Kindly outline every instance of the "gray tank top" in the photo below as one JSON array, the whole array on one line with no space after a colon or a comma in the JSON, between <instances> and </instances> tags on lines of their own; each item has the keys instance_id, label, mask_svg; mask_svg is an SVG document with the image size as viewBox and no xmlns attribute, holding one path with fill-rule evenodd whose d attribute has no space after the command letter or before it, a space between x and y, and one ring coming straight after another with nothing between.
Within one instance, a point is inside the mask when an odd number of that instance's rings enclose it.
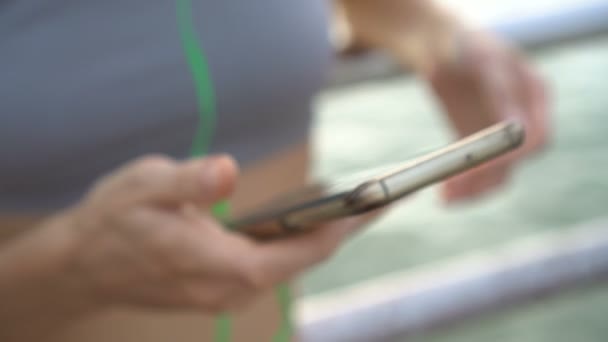
<instances>
[{"instance_id":1,"label":"gray tank top","mask_svg":"<svg viewBox=\"0 0 608 342\"><path fill-rule=\"evenodd\" d=\"M177 25L175 1L125 0L16 0L0 2L0 211L44 211L60 208L76 201L96 178L125 162L146 153L163 153L178 158L187 157L198 121L193 81L183 54ZM217 96L218 118L212 150L231 153L242 163L247 163L301 140L308 134L312 98L322 85L331 60L331 51L327 36L327 0L194 0L193 11L197 32L208 58Z\"/></svg>"}]
</instances>

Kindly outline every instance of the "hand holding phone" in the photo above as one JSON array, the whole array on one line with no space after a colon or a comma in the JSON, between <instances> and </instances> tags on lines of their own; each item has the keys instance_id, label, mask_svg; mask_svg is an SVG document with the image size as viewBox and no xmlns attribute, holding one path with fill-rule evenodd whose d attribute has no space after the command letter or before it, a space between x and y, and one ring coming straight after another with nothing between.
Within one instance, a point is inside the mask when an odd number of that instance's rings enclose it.
<instances>
[{"instance_id":1,"label":"hand holding phone","mask_svg":"<svg viewBox=\"0 0 608 342\"><path fill-rule=\"evenodd\" d=\"M521 145L524 139L524 127L519 121L507 121L490 127L438 150L393 167L389 171L378 172L370 176L330 185L316 184L280 198L255 212L228 223L228 227L258 239L268 239L309 230L318 225L325 222L370 211L384 206L418 190L505 154Z\"/></svg>"}]
</instances>

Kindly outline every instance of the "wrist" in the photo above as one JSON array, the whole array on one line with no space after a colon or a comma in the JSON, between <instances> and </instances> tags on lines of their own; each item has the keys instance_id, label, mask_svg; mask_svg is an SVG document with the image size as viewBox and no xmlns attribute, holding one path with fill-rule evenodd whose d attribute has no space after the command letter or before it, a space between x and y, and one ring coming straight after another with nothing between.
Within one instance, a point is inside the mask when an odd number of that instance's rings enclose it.
<instances>
[{"instance_id":1,"label":"wrist","mask_svg":"<svg viewBox=\"0 0 608 342\"><path fill-rule=\"evenodd\" d=\"M65 306L66 312L80 315L96 311L101 305L91 290L86 276L76 266L81 251L86 245L87 234L76 219L72 210L61 213L48 221L48 225L41 230L38 241L47 241L47 256L49 260L46 266L46 273L43 269L39 272L53 285L56 285L56 291L60 296L64 294L70 299Z\"/></svg>"},{"instance_id":2,"label":"wrist","mask_svg":"<svg viewBox=\"0 0 608 342\"><path fill-rule=\"evenodd\" d=\"M0 299L4 302L0 309L1 335L6 334L7 341L14 336L18 340L32 334L41 335L61 328L70 322L94 311L97 307L75 272L71 268L71 259L77 250L78 239L71 224L69 214L60 214L46 221L38 227L6 245L0 251Z\"/></svg>"},{"instance_id":3,"label":"wrist","mask_svg":"<svg viewBox=\"0 0 608 342\"><path fill-rule=\"evenodd\" d=\"M439 66L456 64L460 62L462 49L462 41L473 28L467 26L465 22L449 11L433 1L423 0L342 0L343 27L342 31L349 33L343 35L349 38L349 44L356 46L369 46L385 50L395 57L399 63L423 75L431 74Z\"/></svg>"}]
</instances>

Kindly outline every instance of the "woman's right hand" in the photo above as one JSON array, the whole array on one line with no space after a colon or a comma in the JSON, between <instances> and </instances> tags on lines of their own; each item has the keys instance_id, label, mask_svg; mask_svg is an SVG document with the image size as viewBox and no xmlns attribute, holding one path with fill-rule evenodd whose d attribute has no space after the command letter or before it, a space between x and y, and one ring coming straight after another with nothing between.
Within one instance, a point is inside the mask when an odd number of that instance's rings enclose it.
<instances>
[{"instance_id":1,"label":"woman's right hand","mask_svg":"<svg viewBox=\"0 0 608 342\"><path fill-rule=\"evenodd\" d=\"M144 307L190 309L206 312L215 312L228 310L246 303L279 282L287 281L305 269L327 258L347 235L368 219L363 217L343 220L308 234L266 243L260 243L243 236L226 231L209 212L211 205L229 196L237 180L237 167L230 157L218 156L209 158L178 162L162 157L147 157L131 163L99 181L81 203L67 213L66 227L74 236L73 249L66 260L70 276L79 284L86 302L93 303L98 307L124 305Z\"/></svg>"}]
</instances>

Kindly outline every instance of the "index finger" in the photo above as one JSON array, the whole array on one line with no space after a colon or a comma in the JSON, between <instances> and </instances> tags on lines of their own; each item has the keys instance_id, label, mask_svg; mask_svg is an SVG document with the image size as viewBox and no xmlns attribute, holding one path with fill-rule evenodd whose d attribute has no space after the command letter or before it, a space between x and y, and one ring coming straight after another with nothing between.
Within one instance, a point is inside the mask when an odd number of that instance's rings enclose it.
<instances>
[{"instance_id":1,"label":"index finger","mask_svg":"<svg viewBox=\"0 0 608 342\"><path fill-rule=\"evenodd\" d=\"M289 280L305 270L329 258L342 242L350 235L364 225L369 224L371 220L379 215L380 211L374 211L363 215L347 218L320 226L313 231L290 237L259 244L254 262L269 283L274 284Z\"/></svg>"}]
</instances>

